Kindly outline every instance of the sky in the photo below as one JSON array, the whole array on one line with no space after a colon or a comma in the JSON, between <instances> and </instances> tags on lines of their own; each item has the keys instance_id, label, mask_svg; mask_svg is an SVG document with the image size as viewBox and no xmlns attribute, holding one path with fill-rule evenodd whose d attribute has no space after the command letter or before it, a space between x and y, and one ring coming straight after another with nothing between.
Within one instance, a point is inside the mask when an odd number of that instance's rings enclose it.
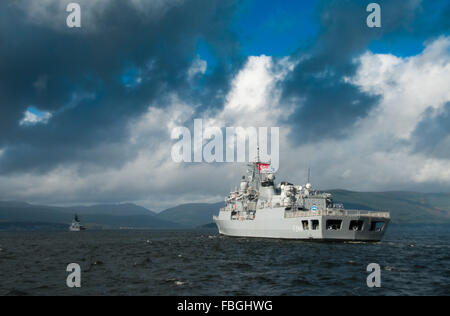
<instances>
[{"instance_id":1,"label":"sky","mask_svg":"<svg viewBox=\"0 0 450 316\"><path fill-rule=\"evenodd\" d=\"M43 204L62 205L133 202L156 211L182 203L221 201L237 184L246 167L244 163L175 163L170 153L174 144L171 133L176 126L192 127L194 119L202 118L207 126L280 127L280 165L276 179L304 184L310 167L313 187L323 190L338 188L359 191L385 191L450 192L450 2L443 0L329 0L306 1L232 0L135 0L123 1L7 0L0 2L0 200L17 200ZM81 28L68 28L66 7L69 2L78 2L81 9ZM381 6L381 28L368 28L366 6L373 1Z\"/></svg>"}]
</instances>

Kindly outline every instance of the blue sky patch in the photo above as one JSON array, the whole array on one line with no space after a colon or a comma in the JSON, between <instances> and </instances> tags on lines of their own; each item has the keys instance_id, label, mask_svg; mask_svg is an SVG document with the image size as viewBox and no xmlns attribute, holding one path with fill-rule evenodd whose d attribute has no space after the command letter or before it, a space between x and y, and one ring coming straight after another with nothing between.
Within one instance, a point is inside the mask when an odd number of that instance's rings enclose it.
<instances>
[{"instance_id":1,"label":"blue sky patch","mask_svg":"<svg viewBox=\"0 0 450 316\"><path fill-rule=\"evenodd\" d=\"M51 113L46 111L42 111L33 106L29 106L31 107L28 107L24 114L24 115L23 119L19 122L19 125L35 125L39 123L43 123L44 124L48 123L48 122L52 115Z\"/></svg>"}]
</instances>

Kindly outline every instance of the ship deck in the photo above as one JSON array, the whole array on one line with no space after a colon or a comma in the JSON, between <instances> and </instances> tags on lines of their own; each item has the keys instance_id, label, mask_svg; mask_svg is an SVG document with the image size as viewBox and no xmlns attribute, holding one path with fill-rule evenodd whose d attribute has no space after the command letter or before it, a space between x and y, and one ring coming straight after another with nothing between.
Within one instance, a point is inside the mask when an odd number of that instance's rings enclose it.
<instances>
[{"instance_id":1,"label":"ship deck","mask_svg":"<svg viewBox=\"0 0 450 316\"><path fill-rule=\"evenodd\" d=\"M377 211L355 210L319 210L315 211L285 211L285 218L307 217L316 216L343 216L368 217L385 218L390 219L390 213L386 211Z\"/></svg>"}]
</instances>

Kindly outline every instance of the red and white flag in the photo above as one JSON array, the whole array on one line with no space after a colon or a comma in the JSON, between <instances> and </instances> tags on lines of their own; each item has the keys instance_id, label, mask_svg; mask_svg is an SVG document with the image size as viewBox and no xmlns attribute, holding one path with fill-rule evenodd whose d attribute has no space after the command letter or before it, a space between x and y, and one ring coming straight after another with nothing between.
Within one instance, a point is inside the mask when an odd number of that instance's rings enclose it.
<instances>
[{"instance_id":1,"label":"red and white flag","mask_svg":"<svg viewBox=\"0 0 450 316\"><path fill-rule=\"evenodd\" d=\"M259 163L258 166L259 171L268 170L270 165L270 164L263 163Z\"/></svg>"}]
</instances>

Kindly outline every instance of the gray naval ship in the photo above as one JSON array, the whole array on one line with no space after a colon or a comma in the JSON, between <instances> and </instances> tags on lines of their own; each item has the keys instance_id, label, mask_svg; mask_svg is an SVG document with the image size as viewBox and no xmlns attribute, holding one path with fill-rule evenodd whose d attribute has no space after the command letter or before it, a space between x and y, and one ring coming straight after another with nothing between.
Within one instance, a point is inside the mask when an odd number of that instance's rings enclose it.
<instances>
[{"instance_id":1,"label":"gray naval ship","mask_svg":"<svg viewBox=\"0 0 450 316\"><path fill-rule=\"evenodd\" d=\"M85 227L81 225L79 218L77 214L75 214L74 218L69 228L69 231L73 232L77 232L82 231L86 229Z\"/></svg>"},{"instance_id":2,"label":"gray naval ship","mask_svg":"<svg viewBox=\"0 0 450 316\"><path fill-rule=\"evenodd\" d=\"M225 200L226 206L220 209L218 216L212 217L221 234L229 236L319 240L362 241L380 241L384 234L390 221L390 212L371 212L363 210L346 210L342 204L333 202L332 195L314 190L309 182L304 186L283 182L275 184L275 175L269 168L270 163L259 162L259 154L257 160L249 165L247 176L243 176L239 188L231 192Z\"/></svg>"}]
</instances>

